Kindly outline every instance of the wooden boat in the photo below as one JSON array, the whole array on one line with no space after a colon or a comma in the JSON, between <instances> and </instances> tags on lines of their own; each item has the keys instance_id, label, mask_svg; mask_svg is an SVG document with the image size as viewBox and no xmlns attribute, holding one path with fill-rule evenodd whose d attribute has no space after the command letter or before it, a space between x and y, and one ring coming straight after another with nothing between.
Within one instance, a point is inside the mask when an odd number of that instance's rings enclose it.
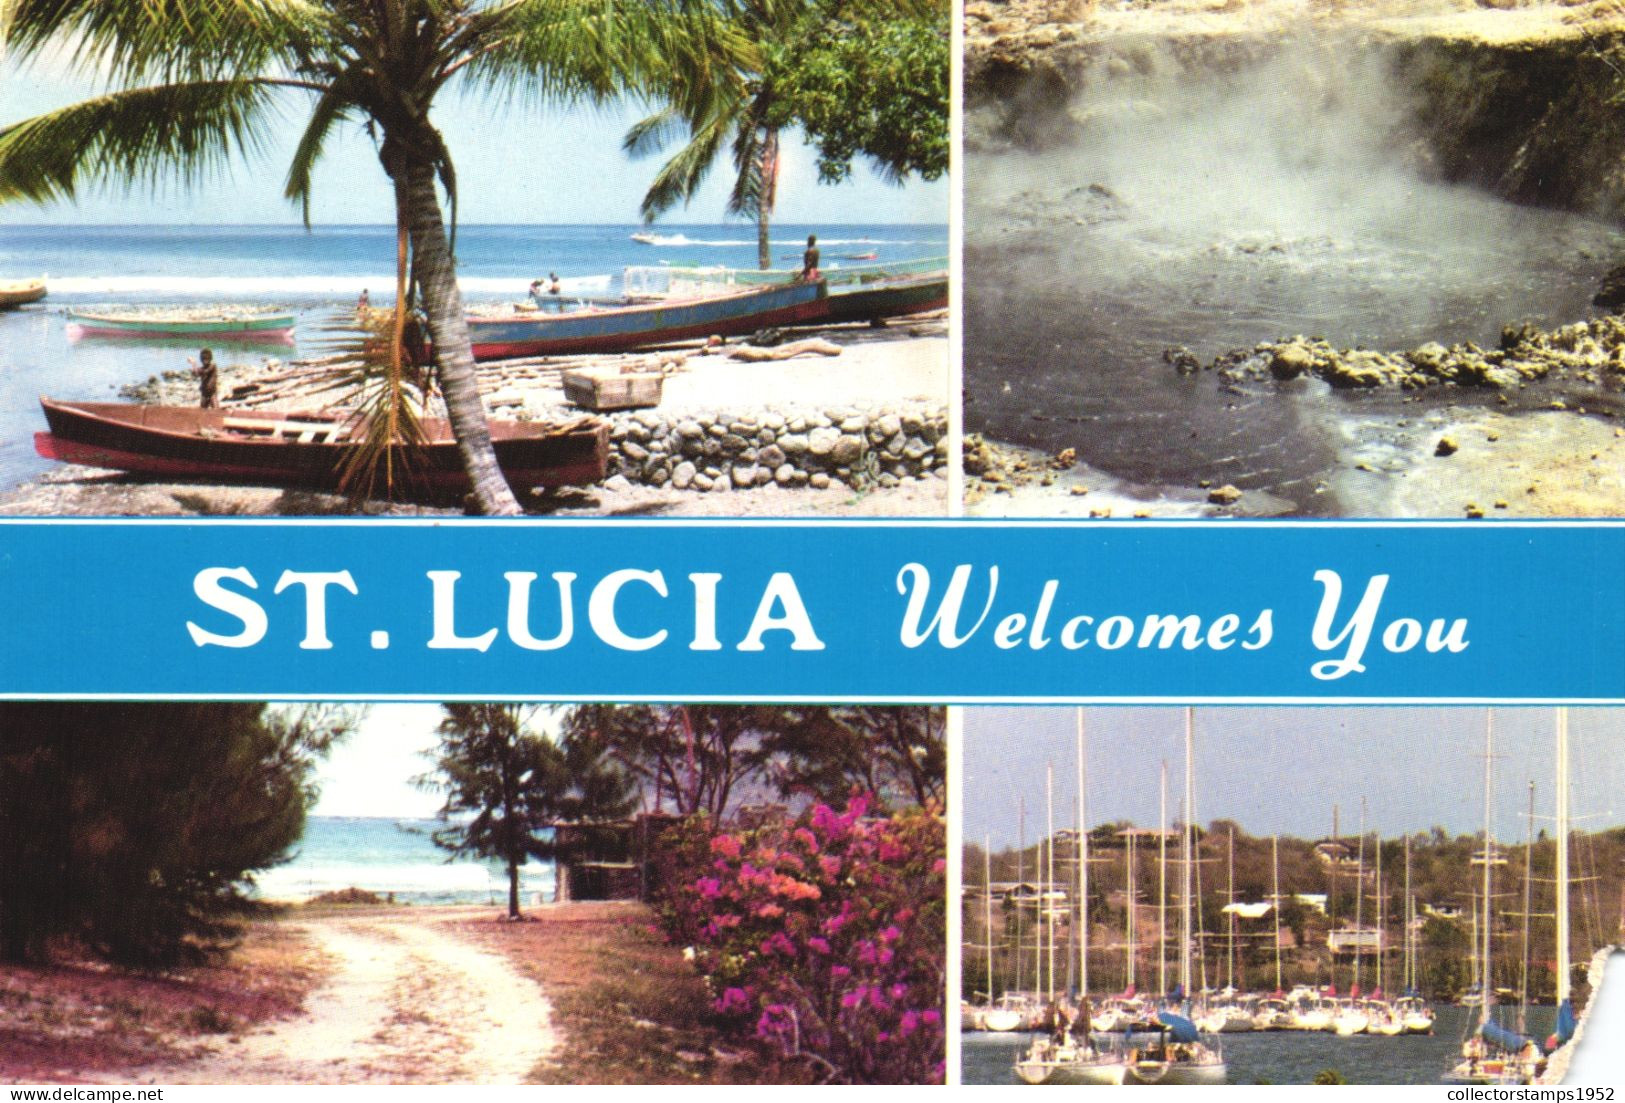
<instances>
[{"instance_id":1,"label":"wooden boat","mask_svg":"<svg viewBox=\"0 0 1625 1103\"><path fill-rule=\"evenodd\" d=\"M336 489L349 447L364 435L363 423L342 413L257 411L103 403L62 402L40 398L50 431L35 434L35 450L43 457L64 462L151 475ZM566 424L494 421L489 424L498 461L514 490L595 483L605 477L609 455L608 424L596 418L582 418ZM468 484L449 424L445 420L425 419L422 423L427 443L413 454L397 444L396 470L411 472L406 485L445 491L467 491Z\"/></svg>"},{"instance_id":2,"label":"wooden boat","mask_svg":"<svg viewBox=\"0 0 1625 1103\"><path fill-rule=\"evenodd\" d=\"M44 279L30 279L26 280L0 281L0 310L7 309L38 301L46 296L47 290Z\"/></svg>"},{"instance_id":3,"label":"wooden boat","mask_svg":"<svg viewBox=\"0 0 1625 1103\"><path fill-rule=\"evenodd\" d=\"M725 295L604 310L585 310L563 314L467 318L476 360L531 356L623 351L693 339L749 333L765 327L797 324L817 315L827 293L823 283L794 283Z\"/></svg>"},{"instance_id":4,"label":"wooden boat","mask_svg":"<svg viewBox=\"0 0 1625 1103\"><path fill-rule=\"evenodd\" d=\"M948 304L948 280L945 274L882 281L829 294L825 300L825 312L807 324L863 322L927 312L946 308Z\"/></svg>"},{"instance_id":5,"label":"wooden boat","mask_svg":"<svg viewBox=\"0 0 1625 1103\"><path fill-rule=\"evenodd\" d=\"M130 337L193 337L217 340L246 339L273 339L290 337L295 326L295 316L291 313L254 314L250 313L222 313L213 315L171 314L151 313L99 314L68 310L67 321L80 335Z\"/></svg>"}]
</instances>

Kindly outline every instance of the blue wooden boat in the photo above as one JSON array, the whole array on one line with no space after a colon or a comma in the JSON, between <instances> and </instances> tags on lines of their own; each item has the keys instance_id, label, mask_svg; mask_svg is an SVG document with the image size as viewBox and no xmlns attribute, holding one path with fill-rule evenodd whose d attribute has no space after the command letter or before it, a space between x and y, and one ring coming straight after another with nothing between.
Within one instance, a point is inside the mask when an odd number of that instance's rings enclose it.
<instances>
[{"instance_id":1,"label":"blue wooden boat","mask_svg":"<svg viewBox=\"0 0 1625 1103\"><path fill-rule=\"evenodd\" d=\"M530 314L495 318L470 316L468 324L476 359L483 360L528 356L618 352L688 340L751 333L766 327L798 324L820 316L828 292L822 282L785 284L725 295L599 310L589 309L563 314Z\"/></svg>"}]
</instances>

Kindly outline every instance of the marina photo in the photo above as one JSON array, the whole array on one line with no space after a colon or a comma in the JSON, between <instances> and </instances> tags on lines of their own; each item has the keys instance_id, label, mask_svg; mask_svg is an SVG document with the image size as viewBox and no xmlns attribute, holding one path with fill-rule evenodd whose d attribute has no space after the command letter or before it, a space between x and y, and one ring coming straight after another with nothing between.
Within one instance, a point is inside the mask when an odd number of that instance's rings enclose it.
<instances>
[{"instance_id":1,"label":"marina photo","mask_svg":"<svg viewBox=\"0 0 1625 1103\"><path fill-rule=\"evenodd\" d=\"M1564 1082L1603 965L1622 943L1625 852L1611 799L1622 767L1616 753L1625 718L1617 709L1159 709L971 709L966 711L961 1040L963 1083L995 1084L1431 1083L1526 1084ZM1591 809L1579 830L1575 806Z\"/></svg>"}]
</instances>

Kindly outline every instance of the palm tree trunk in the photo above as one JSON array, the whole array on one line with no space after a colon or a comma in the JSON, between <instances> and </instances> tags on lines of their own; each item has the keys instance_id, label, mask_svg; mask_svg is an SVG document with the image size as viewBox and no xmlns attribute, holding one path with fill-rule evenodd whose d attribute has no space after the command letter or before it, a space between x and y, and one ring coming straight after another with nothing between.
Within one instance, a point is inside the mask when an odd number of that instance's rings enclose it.
<instances>
[{"instance_id":1,"label":"palm tree trunk","mask_svg":"<svg viewBox=\"0 0 1625 1103\"><path fill-rule=\"evenodd\" d=\"M413 274L420 287L441 390L462 461L473 489L474 505L482 515L516 515L522 511L498 465L480 393L464 308L435 187L435 173L431 163L403 152L385 160L397 193L397 208L408 220L413 249Z\"/></svg>"},{"instance_id":2,"label":"palm tree trunk","mask_svg":"<svg viewBox=\"0 0 1625 1103\"><path fill-rule=\"evenodd\" d=\"M771 266L770 227L770 212L764 204L758 204L757 217L758 255L760 270L768 270Z\"/></svg>"},{"instance_id":3,"label":"palm tree trunk","mask_svg":"<svg viewBox=\"0 0 1625 1103\"><path fill-rule=\"evenodd\" d=\"M756 204L759 266L763 271L771 268L770 222L776 202L776 187L778 171L778 132L776 128L768 127L763 138L758 166L760 184Z\"/></svg>"}]
</instances>

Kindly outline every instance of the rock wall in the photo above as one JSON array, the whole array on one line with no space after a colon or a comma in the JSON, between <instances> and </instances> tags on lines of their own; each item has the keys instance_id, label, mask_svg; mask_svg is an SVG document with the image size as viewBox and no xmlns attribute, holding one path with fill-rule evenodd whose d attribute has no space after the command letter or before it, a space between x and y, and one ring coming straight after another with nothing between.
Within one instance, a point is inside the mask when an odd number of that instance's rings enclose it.
<instances>
[{"instance_id":1,"label":"rock wall","mask_svg":"<svg viewBox=\"0 0 1625 1103\"><path fill-rule=\"evenodd\" d=\"M856 489L897 486L905 480L947 477L948 421L946 408L920 405L890 410L871 407L833 407L812 411L726 411L667 415L656 409L608 414L611 425L611 474L631 482L697 492L723 492L767 485L824 488L839 482Z\"/></svg>"}]
</instances>

